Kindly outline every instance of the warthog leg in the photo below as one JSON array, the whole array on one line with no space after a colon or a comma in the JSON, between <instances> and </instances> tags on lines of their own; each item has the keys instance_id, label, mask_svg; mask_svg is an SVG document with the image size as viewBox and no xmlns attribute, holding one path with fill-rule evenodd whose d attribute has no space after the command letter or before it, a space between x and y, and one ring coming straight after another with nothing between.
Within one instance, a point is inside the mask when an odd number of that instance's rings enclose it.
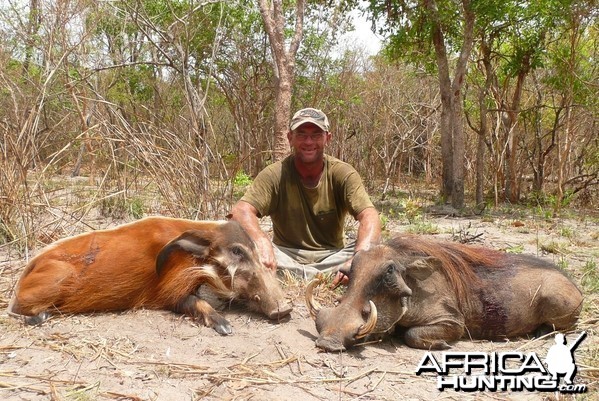
<instances>
[{"instance_id":1,"label":"warthog leg","mask_svg":"<svg viewBox=\"0 0 599 401\"><path fill-rule=\"evenodd\" d=\"M204 300L192 294L188 296L180 302L177 305L174 310L176 312L188 315L202 322L205 326L213 328L217 332L222 335L228 335L232 334L232 326L226 319L216 312L210 304Z\"/></svg>"},{"instance_id":2,"label":"warthog leg","mask_svg":"<svg viewBox=\"0 0 599 401\"><path fill-rule=\"evenodd\" d=\"M431 350L442 350L452 348L448 343L449 342L455 341L461 338L463 334L463 330L462 326L451 323L442 323L430 325L409 327L405 332L405 342L409 347Z\"/></svg>"}]
</instances>

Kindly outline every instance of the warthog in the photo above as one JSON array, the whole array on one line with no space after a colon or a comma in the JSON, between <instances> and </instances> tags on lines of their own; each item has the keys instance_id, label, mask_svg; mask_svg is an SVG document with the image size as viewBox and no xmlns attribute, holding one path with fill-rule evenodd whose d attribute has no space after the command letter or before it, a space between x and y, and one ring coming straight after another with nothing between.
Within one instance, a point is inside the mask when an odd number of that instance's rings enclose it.
<instances>
[{"instance_id":1,"label":"warthog","mask_svg":"<svg viewBox=\"0 0 599 401\"><path fill-rule=\"evenodd\" d=\"M564 330L574 326L581 309L583 297L578 287L551 263L532 256L509 254L494 250L455 243L435 241L409 235L401 235L384 244L356 254L348 274L350 278L349 285L338 306L334 308L321 308L312 296L316 280L309 284L306 291L306 300L319 335L315 345L329 351L339 351L350 347L362 338L379 336L396 330L404 334L405 343L410 347L426 349L447 349L449 342L465 337L473 339L497 339L520 336L535 332L539 334L553 330Z\"/></svg>"},{"instance_id":2,"label":"warthog","mask_svg":"<svg viewBox=\"0 0 599 401\"><path fill-rule=\"evenodd\" d=\"M76 313L124 310L134 308L165 309L191 316L221 334L232 334L231 324L215 311L209 303L200 297L199 286L206 285L218 297L229 299L240 299L252 309L262 313L274 320L288 315L292 308L285 300L283 292L275 276L260 263L253 242L237 222L198 221L160 217L150 217L112 229L94 231L57 241L44 249L25 268L9 306L9 312L14 315L24 315L26 323L39 324L55 313Z\"/></svg>"}]
</instances>

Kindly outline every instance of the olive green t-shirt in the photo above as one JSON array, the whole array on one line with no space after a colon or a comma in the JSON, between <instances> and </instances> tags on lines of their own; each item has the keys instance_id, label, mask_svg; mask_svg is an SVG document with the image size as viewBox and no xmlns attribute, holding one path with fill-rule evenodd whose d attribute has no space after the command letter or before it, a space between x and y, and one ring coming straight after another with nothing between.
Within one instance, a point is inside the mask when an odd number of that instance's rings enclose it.
<instances>
[{"instance_id":1,"label":"olive green t-shirt","mask_svg":"<svg viewBox=\"0 0 599 401\"><path fill-rule=\"evenodd\" d=\"M302 183L294 165L293 154L285 159L267 167L260 172L241 200L249 203L255 207L261 216L270 216L273 224L274 237L273 242L280 246L311 250L340 249L344 247L344 223L348 212L355 218L360 212L369 207L374 207L356 170L348 164L328 155L324 156L325 166L319 184L314 188L306 188Z\"/></svg>"}]
</instances>

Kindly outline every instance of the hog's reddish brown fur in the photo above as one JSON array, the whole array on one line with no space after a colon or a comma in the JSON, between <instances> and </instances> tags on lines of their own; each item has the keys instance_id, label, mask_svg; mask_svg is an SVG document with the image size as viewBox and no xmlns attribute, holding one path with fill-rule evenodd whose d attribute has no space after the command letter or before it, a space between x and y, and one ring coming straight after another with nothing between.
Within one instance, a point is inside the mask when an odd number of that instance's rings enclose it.
<instances>
[{"instance_id":1,"label":"hog's reddish brown fur","mask_svg":"<svg viewBox=\"0 0 599 401\"><path fill-rule=\"evenodd\" d=\"M207 302L196 296L196 290L202 285L207 284L217 296L228 298L251 298L248 302L257 304L255 308L268 315L287 314L290 309L283 305L282 293L275 278L259 263L253 244L243 229L235 222L198 221L160 217L150 217L112 229L94 231L57 241L44 249L26 265L8 310L13 314L26 316L31 323L39 323L53 313L71 313L124 310L133 308L166 309L194 316L223 334L230 334L228 322L218 315ZM260 297L262 304L255 302Z\"/></svg>"}]
</instances>

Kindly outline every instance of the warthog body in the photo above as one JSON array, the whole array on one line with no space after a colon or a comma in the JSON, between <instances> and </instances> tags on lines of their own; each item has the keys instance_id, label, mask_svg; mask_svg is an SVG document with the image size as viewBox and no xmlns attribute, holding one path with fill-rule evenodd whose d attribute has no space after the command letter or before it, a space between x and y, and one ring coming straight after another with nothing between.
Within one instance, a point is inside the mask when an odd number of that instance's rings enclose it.
<instances>
[{"instance_id":1,"label":"warthog body","mask_svg":"<svg viewBox=\"0 0 599 401\"><path fill-rule=\"evenodd\" d=\"M206 284L216 296L228 299L240 299L252 309L260 312L272 319L283 317L291 311L275 276L260 263L253 242L237 222L196 221L161 217L150 217L112 229L95 231L60 240L43 249L25 268L9 306L9 312L14 315L24 315L27 322L33 324L41 323L53 313L75 313L124 310L134 308L165 309L189 315L222 334L230 334L232 329L228 321L218 314L199 294L199 287Z\"/></svg>"},{"instance_id":2,"label":"warthog body","mask_svg":"<svg viewBox=\"0 0 599 401\"><path fill-rule=\"evenodd\" d=\"M509 254L485 248L446 242L433 241L413 236L403 235L355 255L349 274L349 285L338 307L321 309L312 299L313 282L308 287L306 297L319 334L316 345L326 350L337 351L350 347L360 339L369 336L379 336L396 330L404 334L405 343L411 347L426 349L447 349L449 342L465 337L475 339L500 339L569 328L576 323L582 304L582 295L577 286L551 263L532 256Z\"/></svg>"}]
</instances>

